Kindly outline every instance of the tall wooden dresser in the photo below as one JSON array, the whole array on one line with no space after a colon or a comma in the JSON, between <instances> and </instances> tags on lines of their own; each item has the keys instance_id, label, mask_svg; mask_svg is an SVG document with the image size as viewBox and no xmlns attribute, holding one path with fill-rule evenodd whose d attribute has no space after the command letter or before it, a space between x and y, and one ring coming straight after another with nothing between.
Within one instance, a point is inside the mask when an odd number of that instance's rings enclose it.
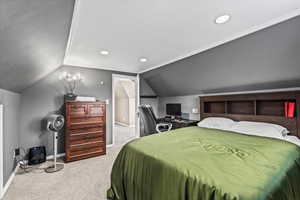
<instances>
[{"instance_id":1,"label":"tall wooden dresser","mask_svg":"<svg viewBox=\"0 0 300 200\"><path fill-rule=\"evenodd\" d=\"M66 162L74 161L87 158L106 154L106 104L99 102L65 102L66 112L66 120L65 143L65 150L66 154L65 159Z\"/></svg>"}]
</instances>

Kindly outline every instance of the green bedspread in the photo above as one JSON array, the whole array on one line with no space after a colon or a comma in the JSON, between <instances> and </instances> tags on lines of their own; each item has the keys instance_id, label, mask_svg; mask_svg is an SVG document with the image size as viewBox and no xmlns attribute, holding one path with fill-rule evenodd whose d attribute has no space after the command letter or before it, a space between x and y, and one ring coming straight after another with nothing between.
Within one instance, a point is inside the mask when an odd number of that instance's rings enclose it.
<instances>
[{"instance_id":1,"label":"green bedspread","mask_svg":"<svg viewBox=\"0 0 300 200\"><path fill-rule=\"evenodd\" d=\"M188 127L160 134L151 135L131 142L123 147L114 164L111 177L111 187L108 191L108 198L115 200L300 200L300 148L293 144L280 140L239 134L231 132L195 127Z\"/></svg>"}]
</instances>

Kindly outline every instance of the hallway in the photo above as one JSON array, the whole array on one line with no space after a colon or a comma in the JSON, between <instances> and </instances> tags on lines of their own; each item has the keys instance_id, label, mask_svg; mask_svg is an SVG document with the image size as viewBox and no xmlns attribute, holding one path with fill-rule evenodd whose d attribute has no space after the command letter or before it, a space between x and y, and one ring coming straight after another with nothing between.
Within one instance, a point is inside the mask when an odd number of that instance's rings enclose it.
<instances>
[{"instance_id":1,"label":"hallway","mask_svg":"<svg viewBox=\"0 0 300 200\"><path fill-rule=\"evenodd\" d=\"M123 145L123 144L136 138L135 133L135 127L130 127L122 126L117 124L116 123L114 127L115 139L115 145Z\"/></svg>"}]
</instances>

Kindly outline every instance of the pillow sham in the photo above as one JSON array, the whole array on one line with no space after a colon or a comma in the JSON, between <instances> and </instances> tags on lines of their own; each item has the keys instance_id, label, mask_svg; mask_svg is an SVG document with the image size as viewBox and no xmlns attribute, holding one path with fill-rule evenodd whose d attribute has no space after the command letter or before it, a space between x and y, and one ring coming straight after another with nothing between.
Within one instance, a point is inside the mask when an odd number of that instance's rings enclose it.
<instances>
[{"instance_id":1,"label":"pillow sham","mask_svg":"<svg viewBox=\"0 0 300 200\"><path fill-rule=\"evenodd\" d=\"M204 119L197 124L200 127L209 128L225 130L231 130L232 127L236 122L228 118L216 117L209 117Z\"/></svg>"},{"instance_id":2,"label":"pillow sham","mask_svg":"<svg viewBox=\"0 0 300 200\"><path fill-rule=\"evenodd\" d=\"M235 123L233 127L232 125L231 131L245 134L249 135L253 135L266 137L277 138L281 139L286 136L289 132L286 128L276 124L267 123L259 122L241 121Z\"/></svg>"}]
</instances>

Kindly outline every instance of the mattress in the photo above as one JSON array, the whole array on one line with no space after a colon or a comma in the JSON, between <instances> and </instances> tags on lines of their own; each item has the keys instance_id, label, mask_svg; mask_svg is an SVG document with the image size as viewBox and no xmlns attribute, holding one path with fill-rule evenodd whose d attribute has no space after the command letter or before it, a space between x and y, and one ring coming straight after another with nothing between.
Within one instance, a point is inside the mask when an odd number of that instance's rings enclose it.
<instances>
[{"instance_id":1,"label":"mattress","mask_svg":"<svg viewBox=\"0 0 300 200\"><path fill-rule=\"evenodd\" d=\"M277 139L245 135L232 132L196 127L180 128L166 133L152 135L132 141L124 146L118 156L113 166L111 177L111 187L107 193L108 198L114 200L300 200L300 194L300 156L300 150L298 146L289 142Z\"/></svg>"}]
</instances>

